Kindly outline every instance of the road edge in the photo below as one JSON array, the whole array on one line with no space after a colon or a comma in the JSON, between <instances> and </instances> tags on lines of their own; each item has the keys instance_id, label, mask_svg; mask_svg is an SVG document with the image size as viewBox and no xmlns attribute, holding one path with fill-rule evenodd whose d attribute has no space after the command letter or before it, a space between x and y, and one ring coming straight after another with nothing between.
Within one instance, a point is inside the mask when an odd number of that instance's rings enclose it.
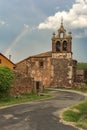
<instances>
[{"instance_id":1,"label":"road edge","mask_svg":"<svg viewBox=\"0 0 87 130\"><path fill-rule=\"evenodd\" d=\"M59 121L65 125L73 126L73 127L78 129L79 130L85 130L79 127L76 127L75 123L73 122L68 122L63 119L63 113L67 110L71 108L69 107L75 106L73 105L71 106L63 109L59 112L59 116L60 120ZM75 105L78 104L86 100L87 100L87 93L84 93L72 90L63 90L59 89L59 91L62 91L73 92L84 96L84 100L82 100L75 104Z\"/></svg>"}]
</instances>

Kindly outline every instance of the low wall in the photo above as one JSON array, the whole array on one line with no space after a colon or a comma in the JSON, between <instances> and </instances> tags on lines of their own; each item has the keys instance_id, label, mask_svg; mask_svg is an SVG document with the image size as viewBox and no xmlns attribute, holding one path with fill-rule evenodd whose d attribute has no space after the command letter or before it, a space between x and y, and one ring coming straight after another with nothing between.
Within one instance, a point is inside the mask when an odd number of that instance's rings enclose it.
<instances>
[{"instance_id":1,"label":"low wall","mask_svg":"<svg viewBox=\"0 0 87 130\"><path fill-rule=\"evenodd\" d=\"M35 92L33 93L41 92L43 90L43 86L42 82L39 81L39 89L37 89L36 85L37 81L34 81L34 79L23 74L21 74L17 72L15 74L15 78L12 88L10 92L10 94L14 96L18 96L25 93L30 93Z\"/></svg>"}]
</instances>

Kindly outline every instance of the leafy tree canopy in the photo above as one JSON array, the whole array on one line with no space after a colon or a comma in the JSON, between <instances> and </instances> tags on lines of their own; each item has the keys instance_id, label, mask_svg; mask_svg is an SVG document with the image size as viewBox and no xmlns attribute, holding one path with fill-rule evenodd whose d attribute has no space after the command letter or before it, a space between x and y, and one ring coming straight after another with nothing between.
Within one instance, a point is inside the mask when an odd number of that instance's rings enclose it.
<instances>
[{"instance_id":1,"label":"leafy tree canopy","mask_svg":"<svg viewBox=\"0 0 87 130\"><path fill-rule=\"evenodd\" d=\"M13 72L10 68L6 67L0 67L0 95L3 93L7 93L11 88L13 82L14 76Z\"/></svg>"}]
</instances>

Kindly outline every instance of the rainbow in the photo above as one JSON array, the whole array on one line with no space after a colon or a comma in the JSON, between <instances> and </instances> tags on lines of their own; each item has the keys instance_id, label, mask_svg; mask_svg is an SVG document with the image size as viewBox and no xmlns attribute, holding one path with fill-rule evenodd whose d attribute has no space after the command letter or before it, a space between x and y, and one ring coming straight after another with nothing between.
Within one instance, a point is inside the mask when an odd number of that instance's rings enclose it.
<instances>
[{"instance_id":1,"label":"rainbow","mask_svg":"<svg viewBox=\"0 0 87 130\"><path fill-rule=\"evenodd\" d=\"M4 55L9 55L9 54L11 50L22 37L30 30L28 28L24 28L24 29L13 41L4 52Z\"/></svg>"}]
</instances>

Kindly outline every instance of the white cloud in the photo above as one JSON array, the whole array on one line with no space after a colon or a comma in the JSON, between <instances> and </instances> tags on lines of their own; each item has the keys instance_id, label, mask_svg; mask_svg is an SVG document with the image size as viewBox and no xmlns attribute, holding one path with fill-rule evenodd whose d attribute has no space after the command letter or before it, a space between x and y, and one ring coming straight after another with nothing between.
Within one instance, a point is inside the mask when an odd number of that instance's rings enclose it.
<instances>
[{"instance_id":1,"label":"white cloud","mask_svg":"<svg viewBox=\"0 0 87 130\"><path fill-rule=\"evenodd\" d=\"M1 26L6 24L6 22L2 20L0 20L0 24Z\"/></svg>"},{"instance_id":2,"label":"white cloud","mask_svg":"<svg viewBox=\"0 0 87 130\"><path fill-rule=\"evenodd\" d=\"M25 24L24 25L25 28L29 28L29 25Z\"/></svg>"},{"instance_id":3,"label":"white cloud","mask_svg":"<svg viewBox=\"0 0 87 130\"><path fill-rule=\"evenodd\" d=\"M62 12L58 11L57 14L56 12L54 16L49 16L45 21L45 22L39 24L38 29L54 29L60 25L60 24L57 23L60 22L62 16L64 20L64 24L70 27L71 28L75 28L73 29L80 28L87 28L87 0L76 0L76 1L72 6L72 8L68 11L60 11Z\"/></svg>"},{"instance_id":4,"label":"white cloud","mask_svg":"<svg viewBox=\"0 0 87 130\"><path fill-rule=\"evenodd\" d=\"M87 0L76 0L76 2L83 3L81 4L87 3Z\"/></svg>"},{"instance_id":5,"label":"white cloud","mask_svg":"<svg viewBox=\"0 0 87 130\"><path fill-rule=\"evenodd\" d=\"M37 29L37 28L38 27L34 26L30 28L31 27L27 24L24 24L24 28L28 30L27 31L31 32Z\"/></svg>"}]
</instances>

